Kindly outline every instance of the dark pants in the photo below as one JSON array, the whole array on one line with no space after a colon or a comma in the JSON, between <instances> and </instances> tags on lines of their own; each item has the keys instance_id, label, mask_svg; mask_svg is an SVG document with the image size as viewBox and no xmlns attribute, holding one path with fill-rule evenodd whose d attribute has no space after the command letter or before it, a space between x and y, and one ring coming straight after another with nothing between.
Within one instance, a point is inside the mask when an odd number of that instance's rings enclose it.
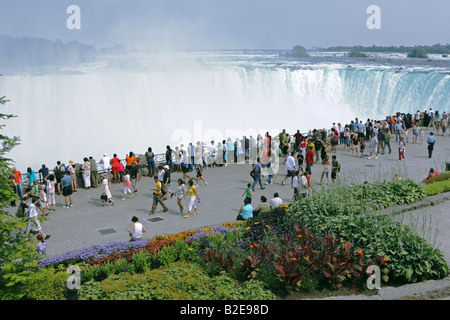
<instances>
[{"instance_id":1,"label":"dark pants","mask_svg":"<svg viewBox=\"0 0 450 320\"><path fill-rule=\"evenodd\" d=\"M430 159L432 156L433 151L434 147L434 143L429 143L428 146L428 153Z\"/></svg>"}]
</instances>

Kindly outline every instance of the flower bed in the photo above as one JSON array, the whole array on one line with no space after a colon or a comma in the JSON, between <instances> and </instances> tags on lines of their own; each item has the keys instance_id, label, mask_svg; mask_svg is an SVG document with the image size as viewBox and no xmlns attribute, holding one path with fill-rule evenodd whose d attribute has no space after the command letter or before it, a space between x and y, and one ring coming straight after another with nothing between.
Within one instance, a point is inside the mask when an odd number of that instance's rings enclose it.
<instances>
[{"instance_id":1,"label":"flower bed","mask_svg":"<svg viewBox=\"0 0 450 320\"><path fill-rule=\"evenodd\" d=\"M263 297L266 289L281 295L294 291L309 292L324 288L335 289L343 286L363 288L368 275L364 272L370 264L377 264L382 271L382 277L385 282L409 283L431 279L439 279L447 275L449 269L441 252L433 248L404 225L392 221L390 217L376 214L377 210L396 204L410 203L423 199L425 195L422 187L409 180L366 184L358 186L330 188L316 193L314 197L303 199L242 222L227 223L222 226L188 231L168 236L158 235L148 240L137 242L117 242L99 246L87 247L77 252L71 252L41 261L40 267L62 264L82 263L83 285L87 285L86 297L115 298L106 293L116 280L123 283L137 275L172 266L177 263L187 263L193 268L200 268L211 282L225 275L232 282L236 281L244 286L251 280L257 280L263 286L257 288ZM189 296L189 292L181 290L176 296L192 299L210 297L209 293ZM175 296L154 294L144 298L158 299L164 297L171 299ZM128 284L120 289L124 297L133 297L125 293ZM160 273L162 283L174 279L164 279L166 273ZM225 297L246 299L238 294ZM191 292L201 291L194 283ZM89 290L97 291L95 295L90 295Z\"/></svg>"}]
</instances>

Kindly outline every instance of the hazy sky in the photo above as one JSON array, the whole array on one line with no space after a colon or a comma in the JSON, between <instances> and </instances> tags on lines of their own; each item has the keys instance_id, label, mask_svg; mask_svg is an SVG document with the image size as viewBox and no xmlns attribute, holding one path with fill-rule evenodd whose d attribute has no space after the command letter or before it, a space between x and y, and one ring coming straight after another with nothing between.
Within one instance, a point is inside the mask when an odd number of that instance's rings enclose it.
<instances>
[{"instance_id":1,"label":"hazy sky","mask_svg":"<svg viewBox=\"0 0 450 320\"><path fill-rule=\"evenodd\" d=\"M289 49L298 44L308 48L315 46L324 47L340 45L428 45L438 43L445 44L450 43L450 0L417 1L413 0L69 0L0 0L0 34L22 37L26 36L46 38L51 40L60 39L64 42L75 40L98 47L121 44L131 47L145 47L160 49ZM369 30L365 24L370 15L366 11L370 5L378 5L381 10L381 30ZM69 30L65 24L70 15L66 11L70 5L77 5L81 11L81 30Z\"/></svg>"}]
</instances>

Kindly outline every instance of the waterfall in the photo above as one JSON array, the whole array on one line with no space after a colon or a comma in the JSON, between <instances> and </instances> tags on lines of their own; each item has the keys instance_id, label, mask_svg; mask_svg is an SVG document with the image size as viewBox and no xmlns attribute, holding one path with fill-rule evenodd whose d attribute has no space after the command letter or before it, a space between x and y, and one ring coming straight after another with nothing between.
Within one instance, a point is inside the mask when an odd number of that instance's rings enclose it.
<instances>
[{"instance_id":1,"label":"waterfall","mask_svg":"<svg viewBox=\"0 0 450 320\"><path fill-rule=\"evenodd\" d=\"M52 169L57 160L81 162L86 155L99 160L103 153L116 154L121 158L131 151L141 155L151 146L156 153L162 153L167 145L175 146L183 143L224 139L235 136L271 132L276 134L284 128L292 134L298 129L304 132L314 128L330 128L333 122L348 123L353 117L380 119L397 111L410 112L431 108L438 110L450 109L450 75L437 72L398 72L394 70L351 69L330 65L293 67L284 65L269 66L224 62L216 64L200 64L194 67L181 67L177 64L161 67L149 64L144 68L103 68L93 64L81 65L78 70L33 74L8 74L0 77L0 95L9 99L4 112L16 114L17 118L8 121L5 134L19 136L22 141L12 152L11 156L23 172L29 166L37 170L43 162Z\"/></svg>"}]
</instances>

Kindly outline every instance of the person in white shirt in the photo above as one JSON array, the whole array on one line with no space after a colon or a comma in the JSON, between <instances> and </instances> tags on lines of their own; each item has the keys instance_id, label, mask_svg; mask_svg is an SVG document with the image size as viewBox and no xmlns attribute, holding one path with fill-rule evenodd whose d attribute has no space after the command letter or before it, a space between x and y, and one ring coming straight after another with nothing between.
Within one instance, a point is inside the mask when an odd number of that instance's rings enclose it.
<instances>
[{"instance_id":1,"label":"person in white shirt","mask_svg":"<svg viewBox=\"0 0 450 320\"><path fill-rule=\"evenodd\" d=\"M132 225L131 229L127 230L130 236L130 241L136 241L141 240L142 236L142 234L146 232L146 230L144 226L139 222L137 217L135 216L133 216L131 220L133 223L133 227Z\"/></svg>"},{"instance_id":2,"label":"person in white shirt","mask_svg":"<svg viewBox=\"0 0 450 320\"><path fill-rule=\"evenodd\" d=\"M294 191L292 201L294 201L298 199L299 193L299 187L300 181L299 170L295 171L295 175L293 179L293 187Z\"/></svg>"},{"instance_id":3,"label":"person in white shirt","mask_svg":"<svg viewBox=\"0 0 450 320\"><path fill-rule=\"evenodd\" d=\"M290 177L291 177L291 185L292 185L294 174L295 176L295 170L296 168L295 163L295 159L291 153L288 153L286 157L285 163L285 167L287 171L287 174L285 178L282 182L282 185L285 185L285 181Z\"/></svg>"},{"instance_id":4,"label":"person in white shirt","mask_svg":"<svg viewBox=\"0 0 450 320\"><path fill-rule=\"evenodd\" d=\"M30 219L27 226L25 236L28 236L29 233L32 228L34 233L35 232L39 233L44 239L48 239L51 235L45 235L37 218L38 214L37 207L40 207L39 198L35 199L34 199L32 203L27 204L28 209L26 209L28 212L28 218L31 218Z\"/></svg>"},{"instance_id":5,"label":"person in white shirt","mask_svg":"<svg viewBox=\"0 0 450 320\"><path fill-rule=\"evenodd\" d=\"M102 164L103 171L109 173L111 168L110 160L111 162L111 160L109 156L105 153L104 152L103 157L100 161L101 166Z\"/></svg>"},{"instance_id":6,"label":"person in white shirt","mask_svg":"<svg viewBox=\"0 0 450 320\"><path fill-rule=\"evenodd\" d=\"M280 199L278 192L274 193L274 199L273 197L270 201L269 199L269 204L273 209L278 207L283 204L283 202L281 198Z\"/></svg>"}]
</instances>

